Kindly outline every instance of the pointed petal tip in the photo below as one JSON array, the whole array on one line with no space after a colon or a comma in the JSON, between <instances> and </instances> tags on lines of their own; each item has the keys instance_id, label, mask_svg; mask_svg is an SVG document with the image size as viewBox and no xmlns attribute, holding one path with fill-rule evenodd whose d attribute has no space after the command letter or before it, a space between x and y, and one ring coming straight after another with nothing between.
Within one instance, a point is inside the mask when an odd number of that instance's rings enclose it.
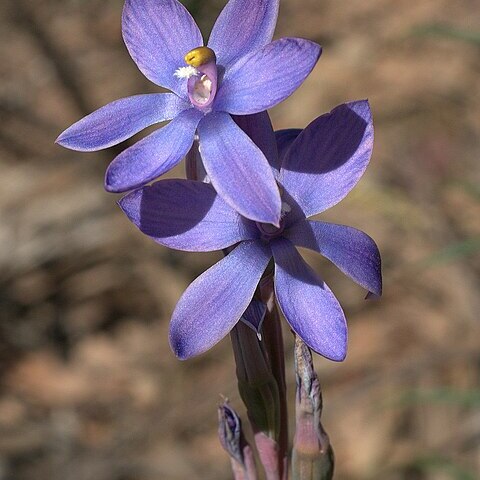
<instances>
[{"instance_id":1,"label":"pointed petal tip","mask_svg":"<svg viewBox=\"0 0 480 480\"><path fill-rule=\"evenodd\" d=\"M280 214L276 216L271 217L274 219L271 223L277 228L280 228L281 226L281 214ZM265 223L264 221L263 223Z\"/></svg>"},{"instance_id":2,"label":"pointed petal tip","mask_svg":"<svg viewBox=\"0 0 480 480\"><path fill-rule=\"evenodd\" d=\"M315 42L307 39L300 38L299 40L301 40L311 47L313 52L317 51L316 52L316 57L314 62L312 68L313 69L320 58L323 52L323 50L322 46Z\"/></svg>"},{"instance_id":3,"label":"pointed petal tip","mask_svg":"<svg viewBox=\"0 0 480 480\"><path fill-rule=\"evenodd\" d=\"M170 347L172 351L178 360L183 361L189 360L189 359L204 353L205 349L203 350L196 349L191 345L189 346L186 338L182 337L181 333L172 329L172 325L170 325L169 342Z\"/></svg>"},{"instance_id":4,"label":"pointed petal tip","mask_svg":"<svg viewBox=\"0 0 480 480\"><path fill-rule=\"evenodd\" d=\"M172 331L172 325L170 325L170 329L168 341L169 341L169 345L176 358L182 361L188 360L189 356L186 352L184 348L182 348L182 345L174 331Z\"/></svg>"},{"instance_id":5,"label":"pointed petal tip","mask_svg":"<svg viewBox=\"0 0 480 480\"><path fill-rule=\"evenodd\" d=\"M321 45L316 42L306 38L300 37L284 37L279 40L283 40L283 39L296 41L312 48L312 49L317 51L317 61L323 52L323 49Z\"/></svg>"},{"instance_id":6,"label":"pointed petal tip","mask_svg":"<svg viewBox=\"0 0 480 480\"><path fill-rule=\"evenodd\" d=\"M111 170L111 163L105 174L104 183L104 188L107 192L112 193L125 193L135 189L143 185L133 184L115 179L114 175Z\"/></svg>"},{"instance_id":7,"label":"pointed petal tip","mask_svg":"<svg viewBox=\"0 0 480 480\"><path fill-rule=\"evenodd\" d=\"M128 188L124 189L116 185L115 184L109 176L109 174L108 169L107 171L104 182L104 188L107 192L112 193L121 193L125 192L129 190Z\"/></svg>"},{"instance_id":8,"label":"pointed petal tip","mask_svg":"<svg viewBox=\"0 0 480 480\"><path fill-rule=\"evenodd\" d=\"M110 179L105 179L104 184L104 189L109 193L119 194L128 192L135 189L139 187L139 185L133 185L118 183L116 183Z\"/></svg>"},{"instance_id":9,"label":"pointed petal tip","mask_svg":"<svg viewBox=\"0 0 480 480\"><path fill-rule=\"evenodd\" d=\"M86 151L86 150L74 145L72 142L69 142L69 138L68 133L69 129L63 131L56 139L54 143L64 148L77 151Z\"/></svg>"},{"instance_id":10,"label":"pointed petal tip","mask_svg":"<svg viewBox=\"0 0 480 480\"><path fill-rule=\"evenodd\" d=\"M382 294L382 289L380 286L380 289L374 292L373 291L369 291L365 297L365 300L374 300L372 301L378 300L381 298Z\"/></svg>"},{"instance_id":11,"label":"pointed petal tip","mask_svg":"<svg viewBox=\"0 0 480 480\"><path fill-rule=\"evenodd\" d=\"M340 344L332 345L328 348L323 347L322 351L318 350L319 349L312 348L312 350L327 359L336 362L343 362L347 356L348 338L347 329L345 324L345 328L343 333L343 337L339 343Z\"/></svg>"},{"instance_id":12,"label":"pointed petal tip","mask_svg":"<svg viewBox=\"0 0 480 480\"><path fill-rule=\"evenodd\" d=\"M185 361L194 356L192 355L188 355L180 350L177 350L173 347L171 347L172 350L176 358L181 361Z\"/></svg>"},{"instance_id":13,"label":"pointed petal tip","mask_svg":"<svg viewBox=\"0 0 480 480\"><path fill-rule=\"evenodd\" d=\"M54 143L70 150L75 151L87 153L94 152L108 148L108 146L104 146L86 145L81 143L76 136L69 131L74 127L72 126L60 134L56 139Z\"/></svg>"},{"instance_id":14,"label":"pointed petal tip","mask_svg":"<svg viewBox=\"0 0 480 480\"><path fill-rule=\"evenodd\" d=\"M321 346L314 346L316 342L308 341L297 333L296 333L309 348L317 354L329 360L336 362L340 362L344 361L347 355L347 330L345 327L344 335L341 342L338 344L325 347L325 345Z\"/></svg>"},{"instance_id":15,"label":"pointed petal tip","mask_svg":"<svg viewBox=\"0 0 480 480\"><path fill-rule=\"evenodd\" d=\"M238 207L230 205L235 209L244 217L252 221L264 224L270 224L276 227L276 228L280 228L281 218L281 214L280 210L281 206L279 206L278 213L274 211L267 212L265 211L257 212L252 212L244 210L245 211L240 211Z\"/></svg>"},{"instance_id":16,"label":"pointed petal tip","mask_svg":"<svg viewBox=\"0 0 480 480\"><path fill-rule=\"evenodd\" d=\"M337 108L345 106L356 113L363 117L366 122L371 123L373 119L373 117L369 101L368 99L362 99L360 100L348 102L343 105L341 105Z\"/></svg>"},{"instance_id":17,"label":"pointed petal tip","mask_svg":"<svg viewBox=\"0 0 480 480\"><path fill-rule=\"evenodd\" d=\"M279 213L278 214L273 211L269 212L261 212L261 214L258 214L246 212L240 212L242 215L252 221L264 224L270 224L276 227L276 228L280 228L281 218L281 214L279 206Z\"/></svg>"},{"instance_id":18,"label":"pointed petal tip","mask_svg":"<svg viewBox=\"0 0 480 480\"><path fill-rule=\"evenodd\" d=\"M139 207L141 199L143 193L143 189L140 188L125 195L118 200L116 202L119 207L128 218L135 223L135 220L138 215L139 211Z\"/></svg>"},{"instance_id":19,"label":"pointed petal tip","mask_svg":"<svg viewBox=\"0 0 480 480\"><path fill-rule=\"evenodd\" d=\"M337 354L332 355L329 359L336 362L343 362L346 358L347 354L347 350L345 347L344 351L340 352ZM328 358L327 356L326 358Z\"/></svg>"},{"instance_id":20,"label":"pointed petal tip","mask_svg":"<svg viewBox=\"0 0 480 480\"><path fill-rule=\"evenodd\" d=\"M282 203L280 193L277 187L277 191L273 198L263 200L261 209L257 208L252 209L250 208L245 208L244 204L241 212L238 205L233 204L233 201L228 203L243 216L248 219L259 223L270 224L274 225L276 228L280 228L282 216Z\"/></svg>"},{"instance_id":21,"label":"pointed petal tip","mask_svg":"<svg viewBox=\"0 0 480 480\"><path fill-rule=\"evenodd\" d=\"M265 204L261 216L258 220L254 219L255 221L263 223L269 223L273 225L277 228L280 228L281 224L282 216L282 201L281 197L280 192L277 185L276 191L274 197L270 199L269 205Z\"/></svg>"},{"instance_id":22,"label":"pointed petal tip","mask_svg":"<svg viewBox=\"0 0 480 480\"><path fill-rule=\"evenodd\" d=\"M336 362L343 362L347 355L347 330L345 327L343 342L337 345L333 345L327 349L324 346L321 350L310 345L309 345L312 350L318 354L329 360Z\"/></svg>"},{"instance_id":23,"label":"pointed petal tip","mask_svg":"<svg viewBox=\"0 0 480 480\"><path fill-rule=\"evenodd\" d=\"M171 347L173 352L177 359L181 361L185 361L189 359L195 355L189 355L179 349L175 349L175 347Z\"/></svg>"}]
</instances>

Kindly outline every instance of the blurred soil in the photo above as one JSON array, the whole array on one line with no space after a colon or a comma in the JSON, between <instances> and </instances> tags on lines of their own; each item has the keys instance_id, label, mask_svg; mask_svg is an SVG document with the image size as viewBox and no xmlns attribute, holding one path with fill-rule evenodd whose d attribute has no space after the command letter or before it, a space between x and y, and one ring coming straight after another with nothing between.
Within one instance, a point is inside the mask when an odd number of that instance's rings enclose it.
<instances>
[{"instance_id":1,"label":"blurred soil","mask_svg":"<svg viewBox=\"0 0 480 480\"><path fill-rule=\"evenodd\" d=\"M169 316L179 296L191 280L214 262L220 255L171 252L140 236L115 205L116 197L102 190L105 167L119 149L87 155L68 151L52 144L59 132L84 115L110 101L133 94L159 91L138 72L122 43L120 30L121 0L3 0L0 5L0 157L2 176L0 203L0 480L177 480L194 478L216 480L231 478L228 460L216 439L216 406L222 393L241 411L228 338L202 357L182 363L169 350L167 338ZM365 302L363 292L317 256L304 253L329 283L345 307L350 326L349 355L343 365L315 359L324 388L325 424L336 450L338 480L475 478L480 469L480 418L479 401L480 341L479 306L480 48L478 43L439 33L438 26L480 33L480 6L477 0L352 0L283 0L276 36L304 36L324 45L323 58L301 89L271 113L275 128L302 127L340 102L368 97L373 108L376 128L375 152L370 168L354 192L322 218L363 229L377 240L384 257L385 296L378 302ZM187 2L206 33L224 2ZM291 353L288 359L289 399L294 400ZM285 328L287 349L291 352L292 340Z\"/></svg>"}]
</instances>

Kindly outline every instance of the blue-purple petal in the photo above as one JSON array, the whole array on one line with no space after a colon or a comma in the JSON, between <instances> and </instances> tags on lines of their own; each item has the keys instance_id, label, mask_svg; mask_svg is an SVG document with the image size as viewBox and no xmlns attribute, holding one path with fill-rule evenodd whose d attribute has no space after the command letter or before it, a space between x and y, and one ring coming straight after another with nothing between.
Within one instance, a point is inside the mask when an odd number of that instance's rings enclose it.
<instances>
[{"instance_id":1,"label":"blue-purple petal","mask_svg":"<svg viewBox=\"0 0 480 480\"><path fill-rule=\"evenodd\" d=\"M122 25L123 38L131 56L144 75L153 82L170 90L187 99L186 80L177 78L174 74L179 67L185 66L184 56L191 50L203 45L203 38L193 18L183 5L176 0L126 0L123 12Z\"/></svg>"},{"instance_id":2,"label":"blue-purple petal","mask_svg":"<svg viewBox=\"0 0 480 480\"><path fill-rule=\"evenodd\" d=\"M314 67L321 53L321 47L317 44L307 40L296 38L285 38L275 41L241 59L230 68L226 73L214 103L214 110L223 111L238 115L251 114L266 110L278 104L292 94L303 82Z\"/></svg>"},{"instance_id":3,"label":"blue-purple petal","mask_svg":"<svg viewBox=\"0 0 480 480\"><path fill-rule=\"evenodd\" d=\"M219 16L213 28L207 45L215 51L218 63L224 67L227 67L243 56L262 47L271 42L276 24L278 14L279 0L230 0Z\"/></svg>"},{"instance_id":4,"label":"blue-purple petal","mask_svg":"<svg viewBox=\"0 0 480 480\"><path fill-rule=\"evenodd\" d=\"M269 114L265 111L259 113L250 115L232 116L235 122L253 141L260 149L267 159L271 167L278 173L280 168L279 158L275 135Z\"/></svg>"},{"instance_id":5,"label":"blue-purple petal","mask_svg":"<svg viewBox=\"0 0 480 480\"><path fill-rule=\"evenodd\" d=\"M296 245L316 251L331 261L344 273L360 285L377 296L381 295L382 287L381 260L379 250L373 239L363 232L352 227L316 221L300 221L284 234Z\"/></svg>"},{"instance_id":6,"label":"blue-purple petal","mask_svg":"<svg viewBox=\"0 0 480 480\"><path fill-rule=\"evenodd\" d=\"M200 150L208 176L219 195L242 215L249 219L264 223L278 224L281 212L281 200L276 181L271 168L262 152L247 135L235 124L230 115L220 112L205 115L198 127Z\"/></svg>"},{"instance_id":7,"label":"blue-purple petal","mask_svg":"<svg viewBox=\"0 0 480 480\"><path fill-rule=\"evenodd\" d=\"M73 150L84 151L94 151L104 149L117 144L131 137L142 130L153 124L172 119L182 111L189 107L189 104L174 94L146 94L133 96L117 100L108 104L78 121L66 130L57 138L56 143Z\"/></svg>"},{"instance_id":8,"label":"blue-purple petal","mask_svg":"<svg viewBox=\"0 0 480 480\"><path fill-rule=\"evenodd\" d=\"M170 327L170 346L178 358L185 359L201 354L211 348L225 336L240 319L252 299L259 281L271 257L270 250L258 241L249 241L240 244L224 258L197 278L188 288L182 296L177 305L173 314Z\"/></svg>"},{"instance_id":9,"label":"blue-purple petal","mask_svg":"<svg viewBox=\"0 0 480 480\"><path fill-rule=\"evenodd\" d=\"M343 199L358 182L368 165L373 150L373 123L368 101L364 100L340 105L331 112L316 119L298 136L289 149L282 165L280 180L284 187L300 206L307 217L321 212L331 207Z\"/></svg>"},{"instance_id":10,"label":"blue-purple petal","mask_svg":"<svg viewBox=\"0 0 480 480\"><path fill-rule=\"evenodd\" d=\"M302 131L302 129L291 129L287 129L276 131L275 130L275 134L278 152L280 167L281 167L288 151L290 147L294 141Z\"/></svg>"},{"instance_id":11,"label":"blue-purple petal","mask_svg":"<svg viewBox=\"0 0 480 480\"><path fill-rule=\"evenodd\" d=\"M119 205L132 222L145 234L151 237L159 243L171 248L188 251L210 251L223 249L243 240L254 239L258 237L258 230L254 223L243 218L217 195L213 187L209 184L188 180L169 179L156 182L151 186L147 186L130 193L119 201Z\"/></svg>"},{"instance_id":12,"label":"blue-purple petal","mask_svg":"<svg viewBox=\"0 0 480 480\"><path fill-rule=\"evenodd\" d=\"M114 159L107 169L105 183L106 190L113 192L124 192L141 186L157 178L178 164L192 146L196 128L203 115L200 111L191 108L182 112L167 125L151 134L123 152Z\"/></svg>"},{"instance_id":13,"label":"blue-purple petal","mask_svg":"<svg viewBox=\"0 0 480 480\"><path fill-rule=\"evenodd\" d=\"M280 307L287 321L295 332L312 350L329 359L336 361L341 361L345 358L347 349L347 331L346 320L342 309L338 301L329 288L313 271L304 261L291 242L285 239L279 239L271 243L275 264L275 292Z\"/></svg>"}]
</instances>

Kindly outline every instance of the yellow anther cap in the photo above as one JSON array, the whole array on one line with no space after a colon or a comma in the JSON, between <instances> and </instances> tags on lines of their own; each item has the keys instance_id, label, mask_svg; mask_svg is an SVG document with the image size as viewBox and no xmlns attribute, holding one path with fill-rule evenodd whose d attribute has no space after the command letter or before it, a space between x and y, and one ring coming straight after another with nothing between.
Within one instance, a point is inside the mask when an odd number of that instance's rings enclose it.
<instances>
[{"instance_id":1,"label":"yellow anther cap","mask_svg":"<svg viewBox=\"0 0 480 480\"><path fill-rule=\"evenodd\" d=\"M212 61L216 61L216 56L213 50L207 47L203 46L202 47L198 47L192 50L186 54L184 58L186 63L194 67L199 67L203 65Z\"/></svg>"}]
</instances>

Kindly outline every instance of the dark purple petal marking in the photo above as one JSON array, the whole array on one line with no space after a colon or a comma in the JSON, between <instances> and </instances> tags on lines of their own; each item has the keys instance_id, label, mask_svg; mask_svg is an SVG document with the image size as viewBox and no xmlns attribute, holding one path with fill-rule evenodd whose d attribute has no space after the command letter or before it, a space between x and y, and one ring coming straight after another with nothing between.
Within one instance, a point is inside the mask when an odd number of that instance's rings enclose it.
<instances>
[{"instance_id":1,"label":"dark purple petal marking","mask_svg":"<svg viewBox=\"0 0 480 480\"><path fill-rule=\"evenodd\" d=\"M253 296L258 283L271 257L270 250L257 241L249 241L240 244L224 258L197 278L188 288L182 296L177 305L173 314L170 327L170 345L176 356L183 360L205 352L217 343L233 328L247 308Z\"/></svg>"},{"instance_id":2,"label":"dark purple petal marking","mask_svg":"<svg viewBox=\"0 0 480 480\"><path fill-rule=\"evenodd\" d=\"M208 44L216 53L219 64L226 68L244 55L261 48L271 42L277 20L279 5L279 0L230 0L219 16L212 30Z\"/></svg>"},{"instance_id":3,"label":"dark purple petal marking","mask_svg":"<svg viewBox=\"0 0 480 480\"><path fill-rule=\"evenodd\" d=\"M292 94L303 82L314 67L321 54L321 47L317 44L307 40L296 38L283 38L269 44L261 49L242 58L228 70L218 91L213 109L239 115L251 114L266 110L278 104Z\"/></svg>"},{"instance_id":4,"label":"dark purple petal marking","mask_svg":"<svg viewBox=\"0 0 480 480\"><path fill-rule=\"evenodd\" d=\"M271 168L262 152L244 132L235 124L230 115L220 112L213 112L204 117L198 127L200 149L206 171L213 185L221 197L241 214L247 218L264 223L271 223L278 224L281 212L281 201L279 191Z\"/></svg>"},{"instance_id":5,"label":"dark purple petal marking","mask_svg":"<svg viewBox=\"0 0 480 480\"><path fill-rule=\"evenodd\" d=\"M243 240L257 239L258 233L255 224L243 218L219 197L211 185L200 182L188 180L167 179L135 191L127 195L119 201L119 205L132 222L145 234L151 237L159 243L171 248L188 251L210 251L223 249Z\"/></svg>"},{"instance_id":6,"label":"dark purple petal marking","mask_svg":"<svg viewBox=\"0 0 480 480\"><path fill-rule=\"evenodd\" d=\"M185 98L187 97L186 79L179 79L174 74L177 69L185 65L184 56L191 50L203 44L202 36L194 20L184 6L176 0L126 0L123 12L122 24L123 38L131 56L144 75L151 81L172 91Z\"/></svg>"},{"instance_id":7,"label":"dark purple petal marking","mask_svg":"<svg viewBox=\"0 0 480 480\"><path fill-rule=\"evenodd\" d=\"M311 348L316 352L329 359L336 361L341 361L345 359L347 348L347 328L344 314L338 301L327 285L322 281L304 261L291 242L285 239L276 239L271 245L275 263L275 291L279 305L287 321L298 336Z\"/></svg>"},{"instance_id":8,"label":"dark purple petal marking","mask_svg":"<svg viewBox=\"0 0 480 480\"><path fill-rule=\"evenodd\" d=\"M278 174L280 167L278 154L274 131L268 112L264 111L256 114L250 115L232 116L235 122L254 142L260 149L267 159L271 167L275 169Z\"/></svg>"},{"instance_id":9,"label":"dark purple petal marking","mask_svg":"<svg viewBox=\"0 0 480 480\"><path fill-rule=\"evenodd\" d=\"M277 146L279 158L280 167L281 167L288 151L294 141L302 131L302 129L286 129L280 130L275 132Z\"/></svg>"},{"instance_id":10,"label":"dark purple petal marking","mask_svg":"<svg viewBox=\"0 0 480 480\"><path fill-rule=\"evenodd\" d=\"M344 273L364 288L378 296L382 293L381 259L378 248L373 239L363 232L352 227L322 222L310 221L300 221L284 234L296 245L316 251L331 261Z\"/></svg>"},{"instance_id":11,"label":"dark purple petal marking","mask_svg":"<svg viewBox=\"0 0 480 480\"><path fill-rule=\"evenodd\" d=\"M283 162L280 177L280 182L303 210L307 218L329 208L341 201L355 186L367 167L373 150L373 123L368 101L364 100L340 105L329 113L318 118L305 128L292 144Z\"/></svg>"},{"instance_id":12,"label":"dark purple petal marking","mask_svg":"<svg viewBox=\"0 0 480 480\"><path fill-rule=\"evenodd\" d=\"M95 151L113 146L129 138L149 126L159 122L172 119L182 111L189 107L188 103L173 94L150 94L138 95L117 100L108 104L80 120L67 129L57 138L56 142L64 147L80 151Z\"/></svg>"},{"instance_id":13,"label":"dark purple petal marking","mask_svg":"<svg viewBox=\"0 0 480 480\"><path fill-rule=\"evenodd\" d=\"M200 111L191 108L182 112L166 126L154 132L123 152L113 160L106 172L105 187L108 192L124 192L141 186L153 180L168 171L181 161L191 147L193 143L196 128L203 115Z\"/></svg>"}]
</instances>

